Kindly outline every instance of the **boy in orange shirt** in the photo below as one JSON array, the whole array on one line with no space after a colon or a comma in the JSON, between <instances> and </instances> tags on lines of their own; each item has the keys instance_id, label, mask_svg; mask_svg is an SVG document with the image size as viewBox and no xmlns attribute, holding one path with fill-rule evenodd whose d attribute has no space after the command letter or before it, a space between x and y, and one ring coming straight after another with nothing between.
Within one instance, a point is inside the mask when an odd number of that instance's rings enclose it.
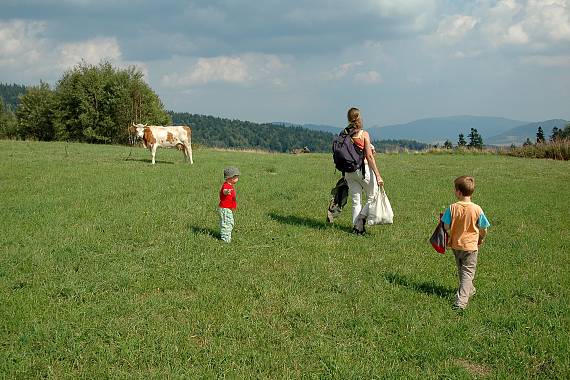
<instances>
[{"instance_id":1,"label":"boy in orange shirt","mask_svg":"<svg viewBox=\"0 0 570 380\"><path fill-rule=\"evenodd\" d=\"M471 196L475 189L475 185L474 178L469 176L462 176L455 179L454 183L455 189L455 195L458 201L450 206L446 209L442 218L445 228L449 236L449 245L453 250L457 266L459 281L459 287L456 294L454 307L462 310L466 308L470 297L474 295L476 290L473 284L476 269L478 252L479 246L483 243L487 233L487 229L490 225L481 207L471 201Z\"/></svg>"}]
</instances>

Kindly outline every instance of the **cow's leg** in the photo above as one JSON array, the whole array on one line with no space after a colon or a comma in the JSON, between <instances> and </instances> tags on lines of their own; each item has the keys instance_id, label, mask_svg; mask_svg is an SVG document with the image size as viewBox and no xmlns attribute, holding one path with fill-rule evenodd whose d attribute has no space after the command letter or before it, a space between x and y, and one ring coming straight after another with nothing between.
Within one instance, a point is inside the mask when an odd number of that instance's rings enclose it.
<instances>
[{"instance_id":1,"label":"cow's leg","mask_svg":"<svg viewBox=\"0 0 570 380\"><path fill-rule=\"evenodd\" d=\"M188 142L185 146L187 153L187 157L189 160L191 165L192 164L193 164L192 150L191 146L191 142L189 140Z\"/></svg>"},{"instance_id":2,"label":"cow's leg","mask_svg":"<svg viewBox=\"0 0 570 380\"><path fill-rule=\"evenodd\" d=\"M151 148L152 160L152 164L155 164L155 158L156 152L158 145L159 144L154 144L154 146L153 144Z\"/></svg>"},{"instance_id":3,"label":"cow's leg","mask_svg":"<svg viewBox=\"0 0 570 380\"><path fill-rule=\"evenodd\" d=\"M183 153L185 158L186 163L189 160L187 146L186 148L186 144L182 143L178 145L179 151L180 149Z\"/></svg>"}]
</instances>

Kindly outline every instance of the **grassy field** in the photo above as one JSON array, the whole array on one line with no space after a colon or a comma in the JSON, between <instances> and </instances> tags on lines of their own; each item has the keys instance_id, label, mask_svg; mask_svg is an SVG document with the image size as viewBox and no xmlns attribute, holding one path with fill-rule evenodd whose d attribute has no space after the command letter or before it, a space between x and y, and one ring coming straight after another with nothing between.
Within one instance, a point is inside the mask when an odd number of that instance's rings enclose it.
<instances>
[{"instance_id":1,"label":"grassy field","mask_svg":"<svg viewBox=\"0 0 570 380\"><path fill-rule=\"evenodd\" d=\"M570 163L489 155L435 155L417 154L381 155L377 158L395 214L394 225L370 227L367 236L352 235L348 209L332 227L324 223L330 189L337 179L329 154L293 155L199 149L194 152L195 165L185 165L181 152L159 149L155 166L150 165L150 154L141 148L55 143L0 141L0 378L368 378L561 378L570 378L570 269ZM473 200L483 207L492 225L485 246L481 249L476 281L478 291L465 312L451 310L457 280L452 253L437 254L427 242L440 211L454 200L452 180L459 175L475 175L477 187ZM217 201L224 166L236 165L241 169L234 241L229 245L218 241Z\"/></svg>"}]
</instances>

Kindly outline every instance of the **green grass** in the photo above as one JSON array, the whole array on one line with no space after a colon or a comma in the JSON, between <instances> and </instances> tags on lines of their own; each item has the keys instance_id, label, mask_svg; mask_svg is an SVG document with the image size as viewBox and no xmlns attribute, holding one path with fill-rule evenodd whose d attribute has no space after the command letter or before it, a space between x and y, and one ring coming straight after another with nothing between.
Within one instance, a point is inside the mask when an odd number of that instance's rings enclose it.
<instances>
[{"instance_id":1,"label":"green grass","mask_svg":"<svg viewBox=\"0 0 570 380\"><path fill-rule=\"evenodd\" d=\"M196 149L193 166L184 163L180 151L158 150L156 166L150 165L148 152L140 148L54 143L0 141L0 253L0 378L339 378L570 378L569 256L570 252L570 162L483 155L387 154L377 158L396 217L393 225L372 227L364 237L352 235L348 208L333 227L324 224L329 191L338 178L328 154L293 155ZM477 187L473 200L482 206L492 223L486 245L481 249L476 280L478 292L464 313L451 310L457 279L452 254L438 255L427 243L439 212L453 201L452 180L459 175L475 175ZM218 241L217 201L224 166L237 165L242 172L238 186L238 211L231 245Z\"/></svg>"}]
</instances>

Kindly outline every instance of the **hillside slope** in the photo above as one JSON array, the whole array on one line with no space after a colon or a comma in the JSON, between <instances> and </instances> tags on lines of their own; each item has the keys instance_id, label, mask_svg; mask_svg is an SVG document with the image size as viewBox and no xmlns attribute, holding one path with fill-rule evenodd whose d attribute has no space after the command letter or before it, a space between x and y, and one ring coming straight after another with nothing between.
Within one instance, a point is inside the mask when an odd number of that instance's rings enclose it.
<instances>
[{"instance_id":1,"label":"hillside slope","mask_svg":"<svg viewBox=\"0 0 570 380\"><path fill-rule=\"evenodd\" d=\"M527 123L528 122L496 117L472 116L453 116L449 117L444 117L420 119L408 123L378 127L372 127L368 129L373 139L409 139L429 143L442 142L448 139L456 143L459 133L463 133L466 137L472 128L477 129L484 139L500 134L510 129Z\"/></svg>"},{"instance_id":2,"label":"hillside slope","mask_svg":"<svg viewBox=\"0 0 570 380\"><path fill-rule=\"evenodd\" d=\"M528 137L533 143L536 139L536 134L539 126L542 127L545 138L548 139L551 134L554 127L562 129L570 122L562 119L553 119L544 121L525 124L508 130L502 133L492 137L485 141L486 144L497 145L510 145L512 144L519 145L525 142Z\"/></svg>"},{"instance_id":3,"label":"hillside slope","mask_svg":"<svg viewBox=\"0 0 570 380\"><path fill-rule=\"evenodd\" d=\"M289 127L268 123L262 124L245 121L226 119L212 116L170 112L174 124L180 124L191 125L193 129L193 142L206 146L226 148L245 148L266 150L280 152L287 152L296 148L308 147L311 152L329 152L333 137L331 133L311 130L298 126Z\"/></svg>"}]
</instances>

